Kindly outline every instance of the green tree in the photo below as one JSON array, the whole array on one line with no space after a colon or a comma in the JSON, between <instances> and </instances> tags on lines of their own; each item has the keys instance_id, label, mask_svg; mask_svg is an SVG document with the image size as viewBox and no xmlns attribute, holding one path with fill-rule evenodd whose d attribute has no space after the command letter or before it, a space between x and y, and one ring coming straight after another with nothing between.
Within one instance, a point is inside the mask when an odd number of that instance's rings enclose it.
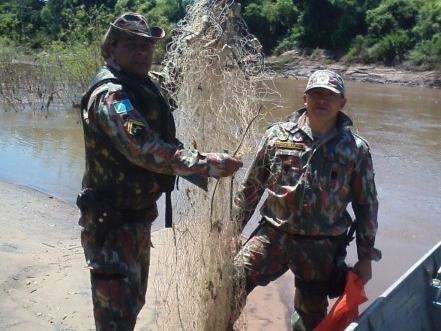
<instances>
[{"instance_id":1,"label":"green tree","mask_svg":"<svg viewBox=\"0 0 441 331\"><path fill-rule=\"evenodd\" d=\"M368 33L377 37L389 33L393 32L399 29L408 30L412 28L415 24L418 11L418 6L421 1L415 0L385 0L376 8L368 11L366 15L366 22L368 26Z\"/></svg>"},{"instance_id":2,"label":"green tree","mask_svg":"<svg viewBox=\"0 0 441 331\"><path fill-rule=\"evenodd\" d=\"M41 36L40 34L38 39L34 37L39 34L38 33L41 26L40 12L44 5L44 3L38 0L20 0L16 1L4 1L0 5L0 34L9 39L21 43L29 43L32 45L36 44L39 45Z\"/></svg>"},{"instance_id":3,"label":"green tree","mask_svg":"<svg viewBox=\"0 0 441 331\"><path fill-rule=\"evenodd\" d=\"M299 14L297 7L293 4L292 0L263 0L259 1L245 3L243 10L243 16L251 32L256 35L261 42L266 53L270 53L271 51L284 36L289 32L291 28L297 21Z\"/></svg>"},{"instance_id":4,"label":"green tree","mask_svg":"<svg viewBox=\"0 0 441 331\"><path fill-rule=\"evenodd\" d=\"M417 42L417 44L409 55L409 59L415 64L420 65L426 65L441 68L441 2L434 0L429 0L422 6L417 18L417 23L413 29Z\"/></svg>"},{"instance_id":5,"label":"green tree","mask_svg":"<svg viewBox=\"0 0 441 331\"><path fill-rule=\"evenodd\" d=\"M349 57L367 62L383 62L389 65L393 65L401 62L406 59L409 53L417 43L417 36L413 28L417 21L420 10L424 2L423 0L383 0L377 7L367 11L366 15L367 33L363 36L358 37L353 44L353 46L349 53Z\"/></svg>"},{"instance_id":6,"label":"green tree","mask_svg":"<svg viewBox=\"0 0 441 331\"><path fill-rule=\"evenodd\" d=\"M301 7L303 11L298 24L293 30L294 38L301 47L314 48L321 48L334 50L347 51L354 37L359 34L364 34L366 30L365 18L367 10L373 8L378 4L379 0L372 0L368 1L362 0L312 0L308 1L301 1Z\"/></svg>"}]
</instances>

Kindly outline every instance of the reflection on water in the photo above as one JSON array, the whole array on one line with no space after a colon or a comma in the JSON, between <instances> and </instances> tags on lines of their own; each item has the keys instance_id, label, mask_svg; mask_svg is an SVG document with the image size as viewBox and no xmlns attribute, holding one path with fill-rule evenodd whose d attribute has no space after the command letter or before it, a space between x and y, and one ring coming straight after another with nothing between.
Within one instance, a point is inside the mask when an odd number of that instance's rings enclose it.
<instances>
[{"instance_id":1,"label":"reflection on water","mask_svg":"<svg viewBox=\"0 0 441 331\"><path fill-rule=\"evenodd\" d=\"M0 179L32 187L55 196L72 203L79 188L84 164L84 152L82 131L78 113L74 111L67 112L63 111L42 114L8 112L0 111Z\"/></svg>"},{"instance_id":2,"label":"reflection on water","mask_svg":"<svg viewBox=\"0 0 441 331\"><path fill-rule=\"evenodd\" d=\"M427 250L441 238L440 218L441 214L441 129L441 92L435 89L415 88L349 83L347 87L348 100L347 113L354 121L355 130L369 141L373 154L380 204L378 245L383 251L384 259L374 266L374 278L367 288L371 298L377 296ZM5 112L0 111L0 179L33 187L73 203L79 188L84 165L84 152L82 132L77 111L57 111L46 115L26 113ZM305 81L281 80L276 83L283 99L284 108L269 113L265 122L281 121L294 110L302 107L302 97ZM349 258L355 259L353 244ZM266 125L262 122L261 128L262 134Z\"/></svg>"}]
</instances>

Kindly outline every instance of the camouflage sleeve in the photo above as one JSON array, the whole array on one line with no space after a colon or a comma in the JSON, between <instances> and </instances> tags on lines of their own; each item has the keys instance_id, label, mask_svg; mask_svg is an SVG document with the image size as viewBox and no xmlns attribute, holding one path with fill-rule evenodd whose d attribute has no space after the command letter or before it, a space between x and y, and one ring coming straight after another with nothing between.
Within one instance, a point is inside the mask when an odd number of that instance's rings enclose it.
<instances>
[{"instance_id":1,"label":"camouflage sleeve","mask_svg":"<svg viewBox=\"0 0 441 331\"><path fill-rule=\"evenodd\" d=\"M266 187L270 172L268 165L268 139L266 135L262 140L260 144L256 155L247 173L243 182L240 186L234 198L233 213L233 219L241 225L241 229L243 229L252 216Z\"/></svg>"},{"instance_id":2,"label":"camouflage sleeve","mask_svg":"<svg viewBox=\"0 0 441 331\"><path fill-rule=\"evenodd\" d=\"M374 178L374 173L372 159L367 145L363 144L361 147L353 176L352 184L353 196L352 206L356 219L356 238L358 257L359 259L368 259L377 261L381 259L381 252L374 247L376 233L378 225L377 222L378 204L376 188Z\"/></svg>"},{"instance_id":3,"label":"camouflage sleeve","mask_svg":"<svg viewBox=\"0 0 441 331\"><path fill-rule=\"evenodd\" d=\"M195 150L189 150L180 148L176 145L164 142L161 138L158 133L153 130L132 102L126 92L122 89L120 85L111 84L109 88L100 98L96 110L95 118L98 126L110 139L113 146L127 158L132 163L138 166L154 172L171 175L173 174L180 175L199 174L208 175L209 171L209 166L205 157Z\"/></svg>"}]
</instances>

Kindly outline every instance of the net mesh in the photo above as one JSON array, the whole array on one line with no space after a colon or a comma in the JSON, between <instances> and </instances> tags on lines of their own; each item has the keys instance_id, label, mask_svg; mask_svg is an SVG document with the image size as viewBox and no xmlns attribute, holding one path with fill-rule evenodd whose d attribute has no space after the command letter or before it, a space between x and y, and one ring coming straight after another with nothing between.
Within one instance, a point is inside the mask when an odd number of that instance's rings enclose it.
<instances>
[{"instance_id":1,"label":"net mesh","mask_svg":"<svg viewBox=\"0 0 441 331\"><path fill-rule=\"evenodd\" d=\"M257 140L255 123L264 113L263 101L274 97L273 85L264 67L262 48L258 40L248 32L247 27L240 15L240 5L234 1L223 1L201 0L188 7L186 17L178 23L164 61L164 86L177 105L176 118L181 140L187 145L192 145L201 151L226 152L239 155L246 160L254 151ZM239 246L240 229L231 219L232 197L239 178L233 180L229 178L211 182L207 193L182 181L177 196L175 219L178 223L173 226L174 253L168 255L169 261L163 261L171 283L154 285L158 298L162 298L162 302L171 302L158 311L158 327L163 330L173 328L203 330L224 330L228 328L229 319L238 291L232 291L234 279L233 258ZM244 325L242 321L235 325Z\"/></svg>"}]
</instances>

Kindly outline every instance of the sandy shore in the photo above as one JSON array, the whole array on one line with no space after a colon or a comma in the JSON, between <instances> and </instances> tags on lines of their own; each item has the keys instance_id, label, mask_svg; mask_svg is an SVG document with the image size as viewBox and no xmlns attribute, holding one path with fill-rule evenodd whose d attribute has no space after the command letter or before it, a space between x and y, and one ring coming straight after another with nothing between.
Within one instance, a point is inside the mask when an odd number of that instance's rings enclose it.
<instances>
[{"instance_id":1,"label":"sandy shore","mask_svg":"<svg viewBox=\"0 0 441 331\"><path fill-rule=\"evenodd\" d=\"M276 76L282 76L288 78L307 78L315 70L327 68L343 74L344 78L349 80L379 84L391 84L407 86L421 86L435 88L441 88L441 72L436 70L418 70L415 68L407 68L403 66L395 66L387 67L383 65L375 64L364 64L337 62L328 54L322 50L310 56L307 56L296 50L292 50L277 56L271 56L266 61L267 66L274 71Z\"/></svg>"},{"instance_id":2,"label":"sandy shore","mask_svg":"<svg viewBox=\"0 0 441 331\"><path fill-rule=\"evenodd\" d=\"M79 228L77 224L79 213L75 207L31 189L0 182L0 225L3 230L0 234L0 330L94 330L89 283L89 274L84 261L82 249L79 242ZM290 283L291 274L263 288L258 288L250 295L245 312L247 329L252 330L282 330L287 328L289 313L286 306L291 304L292 290L285 285ZM170 233L166 230L153 232L152 239L153 244L147 303L139 316L136 330L157 330L156 323L157 314L153 305L159 301L152 287L154 283L163 282L161 268L161 252L167 252L166 246L171 244Z\"/></svg>"}]
</instances>

